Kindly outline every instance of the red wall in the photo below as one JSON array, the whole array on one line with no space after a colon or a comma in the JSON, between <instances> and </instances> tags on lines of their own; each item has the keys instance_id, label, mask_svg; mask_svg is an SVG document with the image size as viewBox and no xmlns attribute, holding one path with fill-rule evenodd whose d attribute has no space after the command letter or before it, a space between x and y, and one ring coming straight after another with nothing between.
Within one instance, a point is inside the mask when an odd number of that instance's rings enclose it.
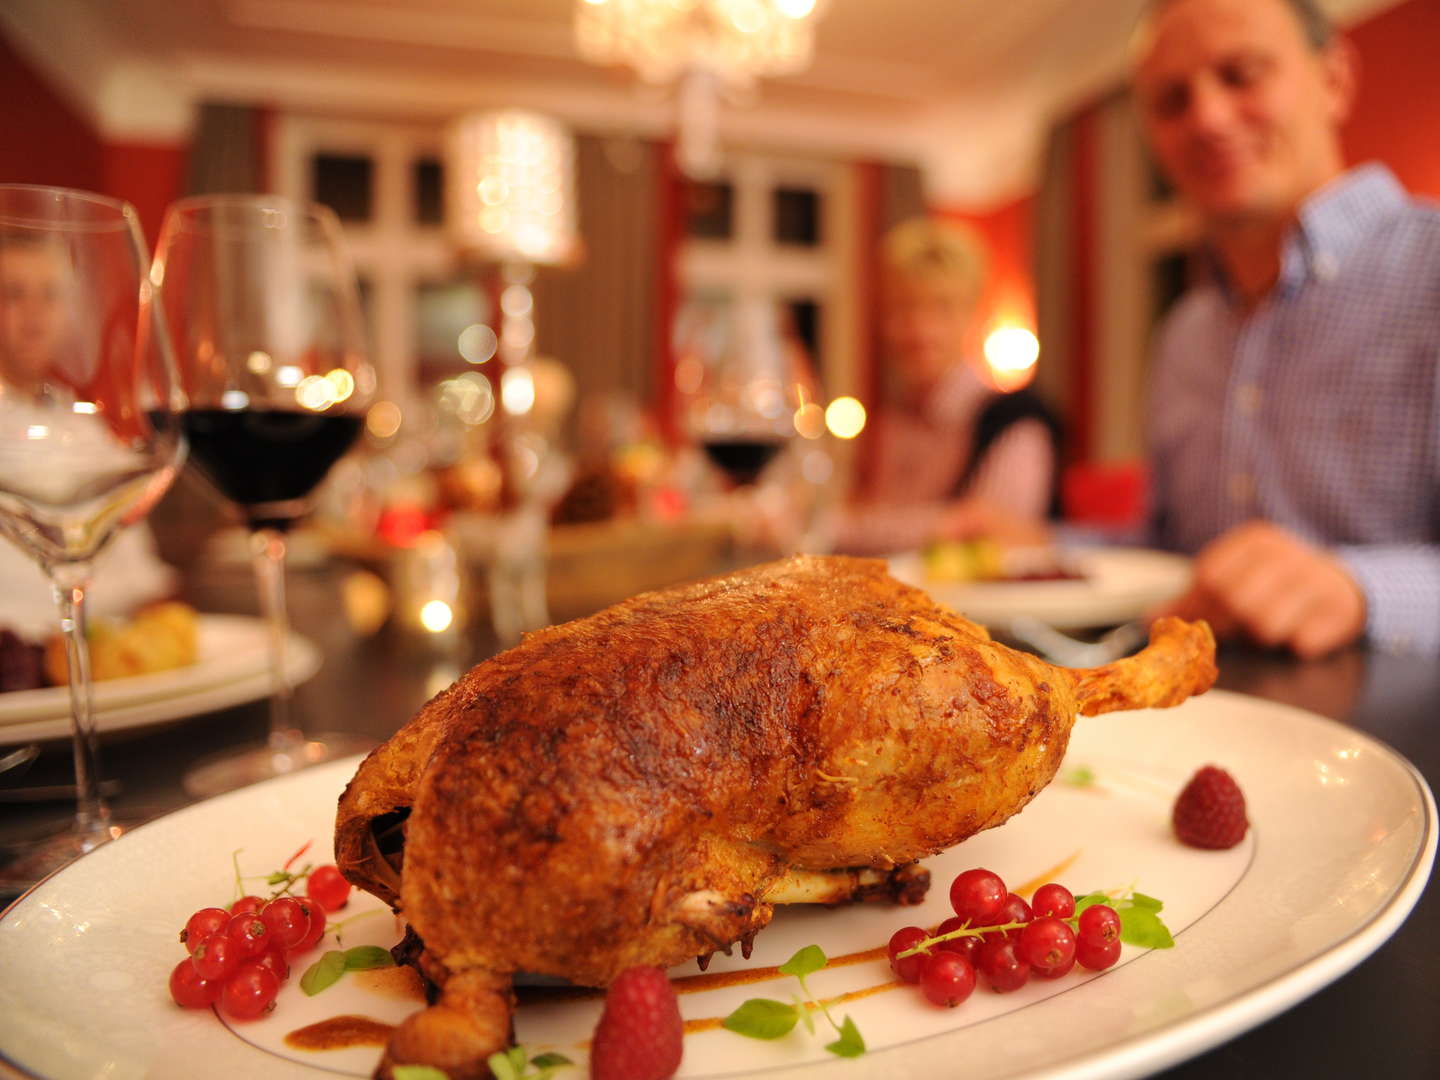
<instances>
[{"instance_id":1,"label":"red wall","mask_svg":"<svg viewBox=\"0 0 1440 1080\"><path fill-rule=\"evenodd\" d=\"M0 141L0 182L42 184L80 188L122 199L135 205L148 240L155 242L165 206L182 193L186 147L182 144L102 139L88 118L57 93L48 80L0 34L0 102L4 102L5 132Z\"/></svg>"},{"instance_id":2,"label":"red wall","mask_svg":"<svg viewBox=\"0 0 1440 1080\"><path fill-rule=\"evenodd\" d=\"M1440 45L1440 3L1435 0L1408 0L1347 31L1360 59L1359 90L1352 115L1343 132L1347 159L1356 162L1372 159L1383 160L1411 191L1440 199L1440 65L1437 61L1437 49Z\"/></svg>"},{"instance_id":3,"label":"red wall","mask_svg":"<svg viewBox=\"0 0 1440 1080\"><path fill-rule=\"evenodd\" d=\"M102 166L100 192L124 200L135 206L147 239L152 247L157 240L165 208L182 194L187 148L182 144L118 141L107 141L102 145L101 156Z\"/></svg>"},{"instance_id":4,"label":"red wall","mask_svg":"<svg viewBox=\"0 0 1440 1080\"><path fill-rule=\"evenodd\" d=\"M0 34L0 102L4 102L4 136L0 140L0 182L45 184L97 190L102 184L102 151L99 136L87 119L53 90L48 82Z\"/></svg>"},{"instance_id":5,"label":"red wall","mask_svg":"<svg viewBox=\"0 0 1440 1080\"><path fill-rule=\"evenodd\" d=\"M987 328L1001 323L1022 325L1032 329L1035 325L1035 306L1031 264L1031 228L1034 198L1027 195L983 213L941 209L937 214L944 218L969 224L980 232L989 247L991 256L990 279L980 302L980 323Z\"/></svg>"}]
</instances>

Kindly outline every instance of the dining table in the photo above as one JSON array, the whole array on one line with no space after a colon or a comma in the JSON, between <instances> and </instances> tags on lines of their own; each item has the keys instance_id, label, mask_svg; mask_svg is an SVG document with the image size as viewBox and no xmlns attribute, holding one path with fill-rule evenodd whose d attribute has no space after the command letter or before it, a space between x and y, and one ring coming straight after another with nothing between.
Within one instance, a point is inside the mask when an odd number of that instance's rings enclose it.
<instances>
[{"instance_id":1,"label":"dining table","mask_svg":"<svg viewBox=\"0 0 1440 1080\"><path fill-rule=\"evenodd\" d=\"M1269 1020L1158 1074L1172 1080L1355 1076L1414 1078L1440 1075L1440 890L1431 881L1400 928L1356 967ZM477 617L465 633L438 638L393 624L360 628L335 614L344 610L344 590L357 568L340 558L292 568L289 587L293 627L321 649L322 668L295 691L295 713L309 730L344 730L382 741L463 670L501 648L487 620ZM1433 787L1440 774L1440 665L1430 656L1390 654L1356 646L1318 660L1300 660L1286 653L1227 643L1218 654L1220 688L1316 712L1377 739L1408 759ZM264 700L147 729L111 734L101 745L101 774L116 787L109 802L118 818L145 819L191 804L181 780L189 767L209 755L263 739L268 723ZM0 779L0 844L63 824L72 809L62 798L24 802L11 788L62 788L74 779L67 743L46 743L40 756L21 776ZM254 585L240 564L190 574L184 597L204 612L255 614ZM1275 894L1270 901L1281 908L1310 899ZM560 606L551 613L558 619L586 614ZM0 1062L0 1076L22 1075Z\"/></svg>"}]
</instances>

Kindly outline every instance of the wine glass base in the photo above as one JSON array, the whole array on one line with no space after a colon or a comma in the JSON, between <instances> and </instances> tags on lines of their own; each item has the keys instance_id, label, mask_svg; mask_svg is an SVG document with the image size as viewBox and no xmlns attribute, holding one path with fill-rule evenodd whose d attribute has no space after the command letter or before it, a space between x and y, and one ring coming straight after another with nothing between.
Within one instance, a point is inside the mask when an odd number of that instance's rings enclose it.
<instances>
[{"instance_id":1,"label":"wine glass base","mask_svg":"<svg viewBox=\"0 0 1440 1080\"><path fill-rule=\"evenodd\" d=\"M206 798L262 781L286 775L311 766L369 751L377 745L377 740L363 735L336 732L304 737L282 749L265 744L235 751L229 751L203 760L184 774L181 782L186 793L196 798Z\"/></svg>"},{"instance_id":2,"label":"wine glass base","mask_svg":"<svg viewBox=\"0 0 1440 1080\"><path fill-rule=\"evenodd\" d=\"M0 852L0 898L6 899L17 896L67 864L115 838L138 822L119 823L112 820L95 830L81 831L72 820L70 824L40 838L6 845Z\"/></svg>"}]
</instances>

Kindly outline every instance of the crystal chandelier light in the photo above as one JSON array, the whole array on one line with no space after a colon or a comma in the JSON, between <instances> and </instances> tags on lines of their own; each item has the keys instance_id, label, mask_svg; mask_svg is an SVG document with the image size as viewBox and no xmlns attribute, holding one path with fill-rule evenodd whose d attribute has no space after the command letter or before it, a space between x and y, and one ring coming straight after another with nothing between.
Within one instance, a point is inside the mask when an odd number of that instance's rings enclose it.
<instances>
[{"instance_id":1,"label":"crystal chandelier light","mask_svg":"<svg viewBox=\"0 0 1440 1080\"><path fill-rule=\"evenodd\" d=\"M577 231L574 186L574 143L569 131L552 117L516 109L499 109L474 113L461 117L450 129L447 162L447 214L450 231L462 249L503 263L556 264L565 262L573 252Z\"/></svg>"},{"instance_id":2,"label":"crystal chandelier light","mask_svg":"<svg viewBox=\"0 0 1440 1080\"><path fill-rule=\"evenodd\" d=\"M575 33L580 55L594 63L630 65L644 81L656 84L678 82L681 112L678 155L682 169L693 176L713 173L719 162L716 126L720 94L749 91L759 77L792 74L805 69L812 60L814 27L825 0L576 0Z\"/></svg>"}]
</instances>

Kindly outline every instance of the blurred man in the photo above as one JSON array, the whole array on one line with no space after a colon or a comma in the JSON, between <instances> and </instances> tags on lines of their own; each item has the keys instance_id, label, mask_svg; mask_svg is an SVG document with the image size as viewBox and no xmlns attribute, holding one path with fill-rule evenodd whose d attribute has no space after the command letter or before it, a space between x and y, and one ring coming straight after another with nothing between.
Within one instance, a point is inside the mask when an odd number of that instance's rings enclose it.
<instances>
[{"instance_id":1,"label":"blurred man","mask_svg":"<svg viewBox=\"0 0 1440 1080\"><path fill-rule=\"evenodd\" d=\"M1170 313L1159 336L1150 413L1157 508L1162 541L1197 554L1195 583L1174 610L1305 656L1321 655L1364 636L1382 647L1440 652L1440 212L1410 199L1386 168L1372 164L1345 171L1338 137L1355 89L1355 68L1349 45L1335 36L1313 0L1156 0L1140 33L1133 87L1148 139L1161 166L1204 222L1211 275Z\"/></svg>"}]
</instances>

